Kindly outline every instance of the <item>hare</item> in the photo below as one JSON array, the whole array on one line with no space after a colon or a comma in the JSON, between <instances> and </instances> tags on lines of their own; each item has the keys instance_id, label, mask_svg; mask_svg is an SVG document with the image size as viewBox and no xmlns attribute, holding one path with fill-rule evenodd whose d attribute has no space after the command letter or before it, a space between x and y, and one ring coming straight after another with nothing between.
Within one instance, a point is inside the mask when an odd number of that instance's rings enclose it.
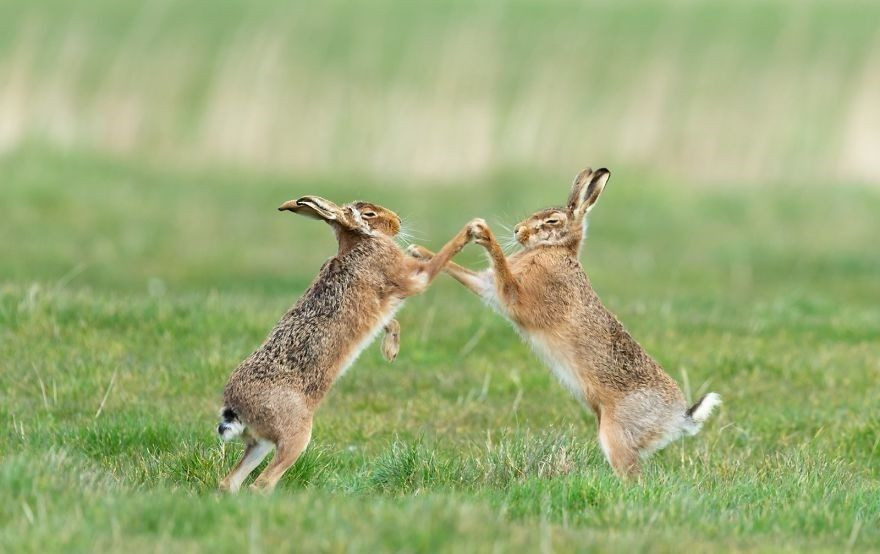
<instances>
[{"instance_id":1,"label":"hare","mask_svg":"<svg viewBox=\"0 0 880 554\"><path fill-rule=\"evenodd\" d=\"M476 273L450 261L445 271L511 321L526 340L557 376L561 383L596 414L601 448L616 473L625 478L640 474L640 459L685 434L695 435L721 399L716 393L709 393L689 408L679 387L632 337L614 315L605 308L594 291L579 261L579 255L585 228L585 217L595 204L610 177L608 169L584 169L575 179L566 206L540 210L514 227L514 235L522 250L507 258L484 220L474 220L468 227L469 238L487 250L492 268ZM430 251L412 245L407 252L422 260L432 259Z\"/></svg>"},{"instance_id":2,"label":"hare","mask_svg":"<svg viewBox=\"0 0 880 554\"><path fill-rule=\"evenodd\" d=\"M339 252L325 263L307 291L282 318L259 348L239 365L231 375L225 388L218 434L225 441L241 434L246 446L242 459L220 484L222 490L235 492L273 447L277 448L274 458L252 485L257 490L272 490L286 470L295 462L310 441L314 412L329 389L380 331L386 331L381 350L387 359L393 360L399 348L399 326L393 317L405 298L423 291L451 257L468 243L467 228L462 229L431 261L421 261L406 255L392 239L400 231L400 219L393 211L368 202L355 202L342 206L317 196L307 196L283 204L279 209L326 221L335 231Z\"/></svg>"}]
</instances>

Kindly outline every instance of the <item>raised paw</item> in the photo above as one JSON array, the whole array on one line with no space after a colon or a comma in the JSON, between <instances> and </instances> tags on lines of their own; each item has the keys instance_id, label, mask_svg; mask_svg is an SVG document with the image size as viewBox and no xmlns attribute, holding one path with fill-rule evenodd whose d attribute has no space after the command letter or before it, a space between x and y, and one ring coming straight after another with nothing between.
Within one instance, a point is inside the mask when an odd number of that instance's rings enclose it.
<instances>
[{"instance_id":1,"label":"raised paw","mask_svg":"<svg viewBox=\"0 0 880 554\"><path fill-rule=\"evenodd\" d=\"M398 354L400 349L400 326L396 319L391 321L385 328L385 334L381 343L381 351L384 357L389 363L394 361Z\"/></svg>"},{"instance_id":2,"label":"raised paw","mask_svg":"<svg viewBox=\"0 0 880 554\"><path fill-rule=\"evenodd\" d=\"M481 218L475 218L469 222L467 227L468 233L468 237L475 242L482 245L488 244L491 239L491 232L485 220Z\"/></svg>"},{"instance_id":3,"label":"raised paw","mask_svg":"<svg viewBox=\"0 0 880 554\"><path fill-rule=\"evenodd\" d=\"M415 244L412 244L407 247L405 251L407 255L416 259L423 260L430 260L432 257L431 253L423 247Z\"/></svg>"}]
</instances>

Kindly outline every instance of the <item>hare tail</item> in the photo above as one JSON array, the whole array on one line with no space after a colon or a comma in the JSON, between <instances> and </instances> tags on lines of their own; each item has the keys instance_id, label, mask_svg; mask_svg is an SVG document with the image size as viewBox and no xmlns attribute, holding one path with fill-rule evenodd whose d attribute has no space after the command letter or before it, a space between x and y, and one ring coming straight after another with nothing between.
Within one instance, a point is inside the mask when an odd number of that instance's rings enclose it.
<instances>
[{"instance_id":1,"label":"hare tail","mask_svg":"<svg viewBox=\"0 0 880 554\"><path fill-rule=\"evenodd\" d=\"M245 427L234 410L228 407L224 407L221 411L220 416L221 420L217 428L218 434L223 441L228 441L240 435L244 431Z\"/></svg>"},{"instance_id":2,"label":"hare tail","mask_svg":"<svg viewBox=\"0 0 880 554\"><path fill-rule=\"evenodd\" d=\"M691 435L697 434L700 430L703 424L710 416L716 407L722 403L720 395L714 392L710 392L704 396L692 406L685 413L688 423L686 431Z\"/></svg>"}]
</instances>

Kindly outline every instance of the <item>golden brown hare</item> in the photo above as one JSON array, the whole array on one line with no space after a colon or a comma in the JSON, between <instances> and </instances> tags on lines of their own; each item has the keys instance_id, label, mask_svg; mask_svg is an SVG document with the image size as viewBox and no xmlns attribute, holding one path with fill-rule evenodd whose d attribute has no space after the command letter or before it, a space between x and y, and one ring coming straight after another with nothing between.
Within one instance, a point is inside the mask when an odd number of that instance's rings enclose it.
<instances>
[{"instance_id":1,"label":"golden brown hare","mask_svg":"<svg viewBox=\"0 0 880 554\"><path fill-rule=\"evenodd\" d=\"M322 198L311 196L285 203L279 209L326 221L335 230L339 252L325 263L307 291L283 317L260 347L236 368L226 386L218 433L225 441L241 434L246 445L245 452L236 466L221 482L220 489L235 492L273 447L277 448L274 458L252 485L255 489L271 490L289 467L295 462L310 441L313 415L324 395L381 329L386 331L381 350L390 361L396 356L399 345L399 326L392 318L405 298L423 291L447 261L468 242L466 227L429 262L417 260L405 254L395 243L393 237L400 231L400 219L391 211L371 203L356 202L341 206Z\"/></svg>"},{"instance_id":2,"label":"golden brown hare","mask_svg":"<svg viewBox=\"0 0 880 554\"><path fill-rule=\"evenodd\" d=\"M510 320L566 388L595 412L599 423L599 441L605 455L619 476L636 476L640 471L640 459L685 434L695 435L720 401L719 394L709 393L689 408L678 386L632 337L618 320L603 305L593 289L579 261L579 251L584 236L585 216L596 203L610 176L608 169L586 170L577 175L566 206L538 211L515 227L514 234L522 250L507 258L484 220L474 220L468 227L469 238L486 248L492 267L478 273L451 262L445 267L448 273ZM431 259L432 253L414 245L407 252L421 259Z\"/></svg>"}]
</instances>

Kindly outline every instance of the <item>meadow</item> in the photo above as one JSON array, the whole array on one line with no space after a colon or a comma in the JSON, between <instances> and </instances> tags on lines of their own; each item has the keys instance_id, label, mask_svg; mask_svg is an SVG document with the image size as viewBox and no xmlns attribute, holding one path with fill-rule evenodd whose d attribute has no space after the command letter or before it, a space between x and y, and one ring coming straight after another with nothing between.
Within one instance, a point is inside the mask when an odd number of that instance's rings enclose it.
<instances>
[{"instance_id":1,"label":"meadow","mask_svg":"<svg viewBox=\"0 0 880 554\"><path fill-rule=\"evenodd\" d=\"M284 199L316 192L338 201L365 197L398 210L420 242L435 248L473 215L509 225L536 207L557 203L566 196L567 177L501 173L464 186L451 183L415 192L404 183L278 177L270 174L174 170L117 159L27 149L0 162L3 214L0 225L0 488L0 551L401 551L609 550L876 551L880 542L880 408L876 236L877 191L855 187L805 190L798 185L671 193L669 184L624 170L617 172L592 216L583 261L598 293L693 399L709 389L722 393L726 404L697 437L679 442L652 458L641 483L620 483L597 448L595 421L565 392L504 322L446 276L401 311L402 354L389 366L373 345L333 390L317 415L312 446L271 496L220 496L215 487L241 448L215 439L216 411L226 376L261 340L333 251L335 242L324 224L274 211ZM485 263L473 246L460 256L471 267Z\"/></svg>"},{"instance_id":2,"label":"meadow","mask_svg":"<svg viewBox=\"0 0 880 554\"><path fill-rule=\"evenodd\" d=\"M0 552L574 552L619 551L880 552L880 155L880 4L866 0L595 0L396 0L299 2L218 0L8 0L0 9ZM485 217L499 234L535 209L564 202L572 176L586 165L610 167L614 175L592 215L582 260L599 296L693 400L709 390L721 393L725 404L697 437L675 443L649 461L640 483L617 481L597 446L595 420L562 388L505 322L445 275L401 310L402 350L390 366L372 345L334 388L316 416L312 444L272 495L221 496L216 486L241 452L240 444L220 444L215 433L221 391L231 370L254 349L334 251L335 242L324 224L275 211L282 202L306 194L375 201L400 213L414 241L436 249L472 217ZM468 247L458 260L473 268L486 263L478 248Z\"/></svg>"}]
</instances>

